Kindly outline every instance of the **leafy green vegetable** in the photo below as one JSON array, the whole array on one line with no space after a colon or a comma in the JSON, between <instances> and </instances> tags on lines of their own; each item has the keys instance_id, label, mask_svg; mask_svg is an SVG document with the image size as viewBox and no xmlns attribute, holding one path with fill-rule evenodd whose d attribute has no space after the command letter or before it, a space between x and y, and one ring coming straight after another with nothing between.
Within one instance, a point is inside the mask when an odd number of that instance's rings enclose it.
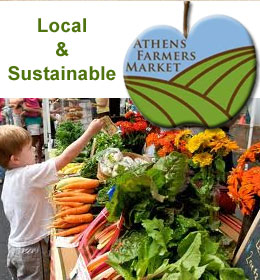
<instances>
[{"instance_id":1,"label":"leafy green vegetable","mask_svg":"<svg viewBox=\"0 0 260 280\"><path fill-rule=\"evenodd\" d=\"M172 238L173 232L173 231L170 227L166 227L164 224L163 220L160 220L155 218L152 220L144 220L142 224L144 228L145 228L148 235L150 237L160 245L161 247L159 254L159 255L163 255L168 252L167 247L167 245Z\"/></svg>"},{"instance_id":2,"label":"leafy green vegetable","mask_svg":"<svg viewBox=\"0 0 260 280\"><path fill-rule=\"evenodd\" d=\"M115 134L112 136L110 136L103 132L100 132L95 136L96 140L96 145L95 152L96 154L108 148L118 148L121 150L125 149L124 148L123 141L120 135L121 134Z\"/></svg>"},{"instance_id":3,"label":"leafy green vegetable","mask_svg":"<svg viewBox=\"0 0 260 280\"><path fill-rule=\"evenodd\" d=\"M220 276L220 280L245 280L246 278L244 272L241 268L224 268L222 269L221 269L219 274Z\"/></svg>"},{"instance_id":4,"label":"leafy green vegetable","mask_svg":"<svg viewBox=\"0 0 260 280\"><path fill-rule=\"evenodd\" d=\"M110 214L109 218L111 222L118 219L123 211L128 215L132 213L131 210L136 209L134 205L141 203L145 200L157 202L158 200L161 204L167 198L173 200L177 193L180 191L184 184L186 173L186 169L187 165L185 156L175 152L159 161L151 167L150 165L145 165L138 171L135 169L125 172L117 177L116 186L116 190L111 201L106 206ZM147 208L147 215L142 214L147 217L151 214ZM130 216L125 220L130 221Z\"/></svg>"},{"instance_id":5,"label":"leafy green vegetable","mask_svg":"<svg viewBox=\"0 0 260 280\"><path fill-rule=\"evenodd\" d=\"M84 129L82 124L79 122L66 121L59 124L56 131L56 147L58 150L58 154L62 153L69 145L75 141L84 133Z\"/></svg>"},{"instance_id":6,"label":"leafy green vegetable","mask_svg":"<svg viewBox=\"0 0 260 280\"><path fill-rule=\"evenodd\" d=\"M97 175L98 166L98 162L96 157L94 155L93 157L85 159L84 164L81 170L80 174L82 177L95 179Z\"/></svg>"},{"instance_id":7,"label":"leafy green vegetable","mask_svg":"<svg viewBox=\"0 0 260 280\"><path fill-rule=\"evenodd\" d=\"M131 260L135 259L138 255L138 253L140 249L145 238L147 238L147 234L143 231L133 231L129 233L128 233L121 238L115 245L114 248L115 248L109 255L109 263L118 264L122 264ZM120 244L120 246L117 245Z\"/></svg>"},{"instance_id":8,"label":"leafy green vegetable","mask_svg":"<svg viewBox=\"0 0 260 280\"><path fill-rule=\"evenodd\" d=\"M186 157L175 152L164 158L160 159L157 163L128 171L121 174L115 179L116 190L110 202L106 206L110 214L110 221L117 220L123 212L126 227L131 229L134 233L123 236L118 244L120 248L114 247L109 255L109 264L125 278L131 280L135 279L140 280L161 279L168 280L173 279L183 280L187 279L192 280L227 280L226 275L233 272L235 277L239 272L223 269L230 269L222 250L220 239L221 234L214 231L218 226L214 218L214 214L218 209L212 202L209 191L213 185L211 179L199 189L195 188L186 180L187 172L187 162ZM207 170L200 174L202 180L207 180L209 174ZM242 276L240 280L246 280ZM196 179L193 183L197 183Z\"/></svg>"},{"instance_id":9,"label":"leafy green vegetable","mask_svg":"<svg viewBox=\"0 0 260 280\"><path fill-rule=\"evenodd\" d=\"M185 268L189 270L193 267L198 267L200 263L201 257L200 247L201 245L202 240L201 239L201 233L198 232L197 234L193 236L194 238L193 242L190 245L187 250L183 255L178 261L171 265L171 269L177 268L182 264Z\"/></svg>"},{"instance_id":10,"label":"leafy green vegetable","mask_svg":"<svg viewBox=\"0 0 260 280\"><path fill-rule=\"evenodd\" d=\"M163 193L165 195L167 195L169 200L172 201L174 200L176 195L180 192L185 183L186 178L187 166L187 159L185 155L175 152L174 152L167 156L168 157L161 158L154 164L153 168L156 169L161 170L164 174L164 175L166 182Z\"/></svg>"}]
</instances>

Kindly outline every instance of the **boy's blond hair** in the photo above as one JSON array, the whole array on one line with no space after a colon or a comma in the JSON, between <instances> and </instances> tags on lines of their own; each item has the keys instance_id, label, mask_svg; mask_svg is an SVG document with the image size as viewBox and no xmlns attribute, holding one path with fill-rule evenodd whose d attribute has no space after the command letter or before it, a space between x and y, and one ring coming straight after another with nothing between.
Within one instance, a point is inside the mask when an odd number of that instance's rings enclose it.
<instances>
[{"instance_id":1,"label":"boy's blond hair","mask_svg":"<svg viewBox=\"0 0 260 280\"><path fill-rule=\"evenodd\" d=\"M31 143L32 139L28 131L20 127L12 125L2 125L4 126L0 126L0 165L5 168L8 168L9 160L10 162L10 156L19 154L22 150L24 146Z\"/></svg>"}]
</instances>

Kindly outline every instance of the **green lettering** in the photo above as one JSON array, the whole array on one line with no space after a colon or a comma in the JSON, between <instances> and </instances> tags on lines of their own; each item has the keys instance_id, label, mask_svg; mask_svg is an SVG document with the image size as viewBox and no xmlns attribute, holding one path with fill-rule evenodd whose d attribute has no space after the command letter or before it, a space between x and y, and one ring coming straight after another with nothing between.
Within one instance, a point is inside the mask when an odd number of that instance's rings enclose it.
<instances>
[{"instance_id":1,"label":"green lettering","mask_svg":"<svg viewBox=\"0 0 260 280\"><path fill-rule=\"evenodd\" d=\"M98 70L95 70L94 68L94 71L92 66L90 66L90 70L89 71L90 73L89 74L90 80L98 80L99 78L99 74Z\"/></svg>"},{"instance_id":2,"label":"green lettering","mask_svg":"<svg viewBox=\"0 0 260 280\"><path fill-rule=\"evenodd\" d=\"M21 76L22 80L31 80L31 70L28 70L27 73L28 74L26 77L26 70L22 70L21 72Z\"/></svg>"},{"instance_id":3,"label":"green lettering","mask_svg":"<svg viewBox=\"0 0 260 280\"><path fill-rule=\"evenodd\" d=\"M87 80L87 71L82 69L82 70L79 71L78 79L81 80Z\"/></svg>"},{"instance_id":4,"label":"green lettering","mask_svg":"<svg viewBox=\"0 0 260 280\"><path fill-rule=\"evenodd\" d=\"M109 80L114 80L116 75L115 71L113 70L108 70L106 74L106 78Z\"/></svg>"},{"instance_id":5,"label":"green lettering","mask_svg":"<svg viewBox=\"0 0 260 280\"><path fill-rule=\"evenodd\" d=\"M12 80L18 80L20 76L18 72L16 72L20 70L19 69L17 66L11 66L9 69L9 73L12 74L8 76L9 79ZM11 75L15 75L15 77L11 76ZM15 70L17 71L13 71L13 69Z\"/></svg>"},{"instance_id":6,"label":"green lettering","mask_svg":"<svg viewBox=\"0 0 260 280\"><path fill-rule=\"evenodd\" d=\"M50 31L53 32L57 32L59 29L59 24L56 22L51 22L49 26Z\"/></svg>"},{"instance_id":7,"label":"green lettering","mask_svg":"<svg viewBox=\"0 0 260 280\"><path fill-rule=\"evenodd\" d=\"M49 75L48 77L49 71L48 67L45 67L43 71L44 72L44 76L45 80L50 80Z\"/></svg>"},{"instance_id":8,"label":"green lettering","mask_svg":"<svg viewBox=\"0 0 260 280\"><path fill-rule=\"evenodd\" d=\"M86 32L86 18L83 18L83 32Z\"/></svg>"},{"instance_id":9,"label":"green lettering","mask_svg":"<svg viewBox=\"0 0 260 280\"><path fill-rule=\"evenodd\" d=\"M59 80L59 71L57 70L52 70L51 73L50 80Z\"/></svg>"},{"instance_id":10,"label":"green lettering","mask_svg":"<svg viewBox=\"0 0 260 280\"><path fill-rule=\"evenodd\" d=\"M34 81L35 80L41 80L42 78L41 70L37 70L39 69L33 71L34 78L33 76Z\"/></svg>"},{"instance_id":11,"label":"green lettering","mask_svg":"<svg viewBox=\"0 0 260 280\"><path fill-rule=\"evenodd\" d=\"M48 30L46 29L42 29L41 24L41 18L38 18L38 32L48 32Z\"/></svg>"},{"instance_id":12,"label":"green lettering","mask_svg":"<svg viewBox=\"0 0 260 280\"><path fill-rule=\"evenodd\" d=\"M80 23L78 22L73 22L72 27L72 32L81 32L80 25Z\"/></svg>"},{"instance_id":13,"label":"green lettering","mask_svg":"<svg viewBox=\"0 0 260 280\"><path fill-rule=\"evenodd\" d=\"M68 22L63 22L61 26L61 30L64 32L69 32L70 30L69 26L68 28L65 28L65 25L70 26L70 23Z\"/></svg>"}]
</instances>

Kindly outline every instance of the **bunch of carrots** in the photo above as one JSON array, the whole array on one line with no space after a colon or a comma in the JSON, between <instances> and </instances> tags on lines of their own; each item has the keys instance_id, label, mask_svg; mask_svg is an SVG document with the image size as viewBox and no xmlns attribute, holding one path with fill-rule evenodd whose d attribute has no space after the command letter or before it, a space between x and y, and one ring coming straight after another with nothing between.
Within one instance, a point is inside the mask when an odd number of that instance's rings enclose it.
<instances>
[{"instance_id":1,"label":"bunch of carrots","mask_svg":"<svg viewBox=\"0 0 260 280\"><path fill-rule=\"evenodd\" d=\"M52 200L56 206L57 212L52 223L51 228L54 228L58 230L55 236L71 236L76 235L84 231L93 220L93 215L90 213L91 205L95 203L96 197L95 190L99 185L99 181L94 179L88 179L79 177L73 178L65 179L58 184L56 188L57 189L52 195Z\"/></svg>"}]
</instances>

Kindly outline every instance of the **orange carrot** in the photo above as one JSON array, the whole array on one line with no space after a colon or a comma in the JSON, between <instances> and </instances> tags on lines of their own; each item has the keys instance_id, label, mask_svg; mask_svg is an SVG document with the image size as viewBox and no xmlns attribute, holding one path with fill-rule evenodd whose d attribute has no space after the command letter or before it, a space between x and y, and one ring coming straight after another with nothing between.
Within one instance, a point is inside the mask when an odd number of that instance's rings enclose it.
<instances>
[{"instance_id":1,"label":"orange carrot","mask_svg":"<svg viewBox=\"0 0 260 280\"><path fill-rule=\"evenodd\" d=\"M88 204L78 207L71 208L66 210L62 211L56 215L55 214L55 218L63 217L63 216L75 214L83 214L88 212L91 206L90 204Z\"/></svg>"},{"instance_id":2,"label":"orange carrot","mask_svg":"<svg viewBox=\"0 0 260 280\"><path fill-rule=\"evenodd\" d=\"M95 189L79 189L77 190L67 190L70 194L70 192L79 193L84 193L93 194L95 191Z\"/></svg>"},{"instance_id":3,"label":"orange carrot","mask_svg":"<svg viewBox=\"0 0 260 280\"><path fill-rule=\"evenodd\" d=\"M84 203L94 203L94 202L96 199L96 195L90 194L82 194L79 196L67 197L54 199L55 202L72 202L81 203L79 202Z\"/></svg>"},{"instance_id":4,"label":"orange carrot","mask_svg":"<svg viewBox=\"0 0 260 280\"><path fill-rule=\"evenodd\" d=\"M75 196L79 195L79 193L71 192L59 192L60 193L56 193L54 196L53 194L53 198L59 198L66 197Z\"/></svg>"},{"instance_id":5,"label":"orange carrot","mask_svg":"<svg viewBox=\"0 0 260 280\"><path fill-rule=\"evenodd\" d=\"M85 224L81 225L71 228L67 230L61 231L63 232L56 233L56 236L70 236L81 232L87 228L89 224Z\"/></svg>"},{"instance_id":6,"label":"orange carrot","mask_svg":"<svg viewBox=\"0 0 260 280\"><path fill-rule=\"evenodd\" d=\"M83 223L77 223L73 224L64 222L65 223L63 223L59 225L53 225L49 228L63 229L66 229L81 225Z\"/></svg>"},{"instance_id":7,"label":"orange carrot","mask_svg":"<svg viewBox=\"0 0 260 280\"><path fill-rule=\"evenodd\" d=\"M90 180L78 182L66 185L62 188L62 190L73 189L91 189L95 188L99 186L99 180L93 179L88 179Z\"/></svg>"},{"instance_id":8,"label":"orange carrot","mask_svg":"<svg viewBox=\"0 0 260 280\"><path fill-rule=\"evenodd\" d=\"M85 214L75 215L69 215L64 217L64 221L68 223L90 223L93 219L93 215L89 213Z\"/></svg>"},{"instance_id":9,"label":"orange carrot","mask_svg":"<svg viewBox=\"0 0 260 280\"><path fill-rule=\"evenodd\" d=\"M67 209L72 209L74 207L66 206L62 206L61 208L60 206L60 211L69 210Z\"/></svg>"},{"instance_id":10,"label":"orange carrot","mask_svg":"<svg viewBox=\"0 0 260 280\"><path fill-rule=\"evenodd\" d=\"M53 226L56 226L54 227L59 226L63 224L64 224L64 220L60 218L61 219L58 219L53 222Z\"/></svg>"},{"instance_id":11,"label":"orange carrot","mask_svg":"<svg viewBox=\"0 0 260 280\"><path fill-rule=\"evenodd\" d=\"M63 206L74 207L78 207L84 205L83 203L75 202L69 202L59 201L55 201L55 204L58 205Z\"/></svg>"}]
</instances>

